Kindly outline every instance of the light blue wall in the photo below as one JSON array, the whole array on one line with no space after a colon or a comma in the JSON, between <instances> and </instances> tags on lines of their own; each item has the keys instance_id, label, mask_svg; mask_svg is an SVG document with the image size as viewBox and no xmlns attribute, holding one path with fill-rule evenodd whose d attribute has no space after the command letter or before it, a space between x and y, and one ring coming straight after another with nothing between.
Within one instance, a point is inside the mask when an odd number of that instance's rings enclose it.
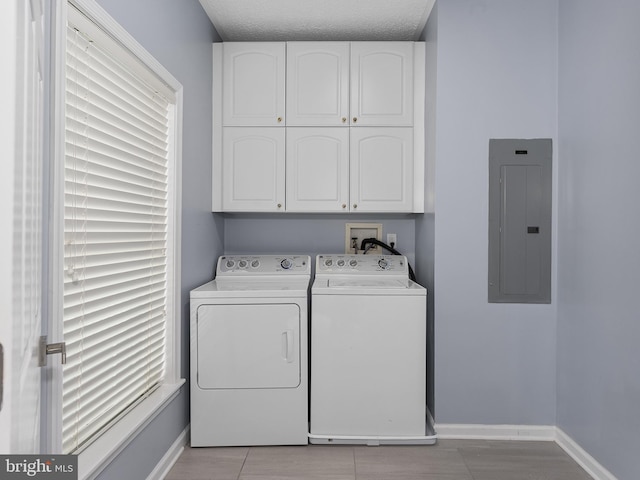
<instances>
[{"instance_id":1,"label":"light blue wall","mask_svg":"<svg viewBox=\"0 0 640 480\"><path fill-rule=\"evenodd\" d=\"M437 62L435 233L435 413L437 423L508 424L555 425L556 298L551 305L492 304L487 303L488 201L488 143L490 138L552 138L556 138L557 64L557 28L558 0L494 0L488 1L446 0L438 3Z\"/></svg>"},{"instance_id":2,"label":"light blue wall","mask_svg":"<svg viewBox=\"0 0 640 480\"><path fill-rule=\"evenodd\" d=\"M426 287L428 291L427 304L427 403L431 413L435 415L434 375L435 369L434 302L435 294L434 276L435 236L435 218L434 209L435 205L434 190L435 183L436 145L437 55L437 12L438 4L436 3L430 15L426 26L419 39L425 42L426 59L425 94L425 191L425 214L416 217L416 269L418 282Z\"/></svg>"},{"instance_id":3,"label":"light blue wall","mask_svg":"<svg viewBox=\"0 0 640 480\"><path fill-rule=\"evenodd\" d=\"M407 256L410 263L415 265L415 221L412 215L310 215L297 214L293 215L254 215L245 214L241 215L228 215L225 220L225 254L242 253L293 253L315 255L325 253L343 253L345 245L345 224L354 222L383 223L383 241L386 241L386 233L396 233L398 242L397 249Z\"/></svg>"},{"instance_id":4,"label":"light blue wall","mask_svg":"<svg viewBox=\"0 0 640 480\"><path fill-rule=\"evenodd\" d=\"M640 285L640 52L640 3L636 0L615 0L604 4L597 0L561 0L560 5L559 106L560 176L558 312L558 426L621 480L640 479L640 319L638 296Z\"/></svg>"},{"instance_id":5,"label":"light blue wall","mask_svg":"<svg viewBox=\"0 0 640 480\"><path fill-rule=\"evenodd\" d=\"M198 0L98 0L99 4L180 81L184 88L183 146L182 169L182 319L182 376L188 379L189 365L189 317L188 312L189 290L209 280L217 256L222 253L224 230L224 222L221 216L211 214L211 191L212 151L211 138L212 114L212 42L220 40ZM179 395L129 446L100 476L100 480L132 478L140 479L149 474L189 422L188 383Z\"/></svg>"}]
</instances>

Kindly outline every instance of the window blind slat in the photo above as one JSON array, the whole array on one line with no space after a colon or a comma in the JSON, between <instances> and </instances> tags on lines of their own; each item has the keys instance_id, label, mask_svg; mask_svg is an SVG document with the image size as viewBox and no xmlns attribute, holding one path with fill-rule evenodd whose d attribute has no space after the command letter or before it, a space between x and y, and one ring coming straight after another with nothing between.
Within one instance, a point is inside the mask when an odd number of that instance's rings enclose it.
<instances>
[{"instance_id":1,"label":"window blind slat","mask_svg":"<svg viewBox=\"0 0 640 480\"><path fill-rule=\"evenodd\" d=\"M67 450L76 448L83 445L91 436L98 432L148 391L153 389L159 380L155 382L146 374L138 376L133 373L111 384L109 390L110 394L108 398L104 396L100 397L102 401L97 405L88 404L73 412L67 412L63 417L63 448ZM65 419L73 424L65 426Z\"/></svg>"},{"instance_id":2,"label":"window blind slat","mask_svg":"<svg viewBox=\"0 0 640 480\"><path fill-rule=\"evenodd\" d=\"M100 43L112 41L108 36L98 35L100 42L95 42L70 22L67 31L64 196L64 268L63 328L67 351L67 363L63 368L63 453L74 452L161 382L164 370L167 294L167 237L169 218L168 192L169 188L170 102L141 77L116 59L113 52L129 53L116 44L103 48Z\"/></svg>"},{"instance_id":3,"label":"window blind slat","mask_svg":"<svg viewBox=\"0 0 640 480\"><path fill-rule=\"evenodd\" d=\"M142 355L148 358L160 358L163 354L164 338L163 340L164 330L158 330L151 332L138 332L138 338L130 340L117 349L112 349L103 348L99 353L100 357L82 357L83 368L75 372L70 372L71 377L75 373L76 377L82 376L82 387L78 382L75 389L71 389L65 393L69 398L78 394L80 388L85 388L88 395L111 378L135 366L138 362L138 358ZM106 365L101 357L106 355L118 358L110 365Z\"/></svg>"},{"instance_id":4,"label":"window blind slat","mask_svg":"<svg viewBox=\"0 0 640 480\"><path fill-rule=\"evenodd\" d=\"M104 105L111 111L136 112L135 118L129 118L136 124L143 123L147 125L146 130L161 130L165 127L162 118L162 111L167 108L161 97L149 98L150 102L146 104L125 101L117 95L117 90L110 90L111 82L104 78L103 72L95 69L91 66L76 66L71 55L67 64L68 74L65 84L65 92L73 93L77 99L95 99L98 105ZM93 57L88 57L88 61L94 61Z\"/></svg>"},{"instance_id":5,"label":"window blind slat","mask_svg":"<svg viewBox=\"0 0 640 480\"><path fill-rule=\"evenodd\" d=\"M113 97L116 102L121 102L148 114L151 119L154 112L166 108L167 103L165 99L154 90L149 88L141 82L136 81L116 62L104 62L105 56L92 44L77 36L78 43L67 43L67 81L74 82L86 86L97 95L102 95Z\"/></svg>"},{"instance_id":6,"label":"window blind slat","mask_svg":"<svg viewBox=\"0 0 640 480\"><path fill-rule=\"evenodd\" d=\"M96 86L103 89L108 93L113 89L117 92L123 92L127 95L126 100L142 109L155 110L165 109L168 102L166 98L154 89L150 89L148 84L130 73L128 69L112 59L98 48L91 48L95 45L80 37L76 37L77 43L67 42L67 61L70 73L67 77L72 81L78 78L78 73L88 73L88 78L100 77L102 81ZM82 63L78 62L78 58L82 60Z\"/></svg>"},{"instance_id":7,"label":"window blind slat","mask_svg":"<svg viewBox=\"0 0 640 480\"><path fill-rule=\"evenodd\" d=\"M109 154L115 152L123 157L130 156L150 159L167 154L163 149L163 145L153 145L149 147L145 147L144 143L132 137L123 135L115 136L113 132L100 130L98 125L92 125L87 123L83 125L79 124L78 120L73 118L68 118L69 134L67 138L72 145L76 145L81 148L91 146L92 149ZM91 144L84 137L89 136ZM69 149L73 152L73 147Z\"/></svg>"},{"instance_id":8,"label":"window blind slat","mask_svg":"<svg viewBox=\"0 0 640 480\"><path fill-rule=\"evenodd\" d=\"M103 133L99 136L94 133L95 138L99 138L107 135L113 138L117 138L122 144L135 146L147 152L152 152L156 155L161 156L165 154L167 147L167 136L166 132L154 132L155 135L143 134L133 127L128 125L129 130L125 133L119 129L123 126L115 124L118 120L106 112L97 111L89 112L84 111L77 107L68 106L70 119L68 128L72 131L76 131L82 134L88 126L94 130Z\"/></svg>"},{"instance_id":9,"label":"window blind slat","mask_svg":"<svg viewBox=\"0 0 640 480\"><path fill-rule=\"evenodd\" d=\"M139 135L150 144L167 142L169 133L166 126L162 121L162 111L154 115L160 121L151 121L139 115L127 105L114 104L110 99L100 95L95 95L84 85L78 83L66 81L65 98L70 112L76 112L71 115L77 119L92 115L116 127L122 125L130 133Z\"/></svg>"},{"instance_id":10,"label":"window blind slat","mask_svg":"<svg viewBox=\"0 0 640 480\"><path fill-rule=\"evenodd\" d=\"M142 282L123 282L122 284L109 286L102 296L100 289L86 291L82 290L75 294L70 295L64 306L64 312L69 319L69 333L74 328L73 323L78 318L88 323L101 320L104 313L107 318L111 318L111 312L115 311L122 315L128 314L134 317L136 313L135 307L144 306L148 308L151 304L151 300L161 298L165 285L163 275L157 275L156 281L148 286L137 286ZM131 287L131 291L124 290L126 286Z\"/></svg>"},{"instance_id":11,"label":"window blind slat","mask_svg":"<svg viewBox=\"0 0 640 480\"><path fill-rule=\"evenodd\" d=\"M112 318L117 315L125 315L130 309L134 309L142 305L146 305L152 301L162 298L163 288L156 290L140 288L132 292L127 292L105 296L89 302L85 302L81 305L64 308L64 313L70 322L74 322L76 318L84 318L86 322L105 320ZM165 287L164 282L153 284L152 287Z\"/></svg>"},{"instance_id":12,"label":"window blind slat","mask_svg":"<svg viewBox=\"0 0 640 480\"><path fill-rule=\"evenodd\" d=\"M132 321L120 323L117 333L110 329L105 329L98 325L87 326L69 337L75 344L68 354L72 360L75 355L82 357L83 365L71 363L72 366L68 369L68 373L71 377L79 372L86 372L96 364L101 368L110 368L102 362L104 354L114 354L121 351L128 351L141 341L155 343L150 341L151 337L157 334L160 335L164 332L164 309L158 309L150 314L149 318L144 318L145 322L139 322L131 326ZM164 340L161 336L157 339L159 344L163 344ZM123 341L120 335L126 336ZM144 325L148 321L149 325Z\"/></svg>"},{"instance_id":13,"label":"window blind slat","mask_svg":"<svg viewBox=\"0 0 640 480\"><path fill-rule=\"evenodd\" d=\"M162 359L162 355L157 355L148 363L142 364L138 361L131 359L127 362L126 361L116 369L101 377L104 382L93 385L89 384L88 386L80 383L80 387L84 389L82 411L78 413L81 415L91 414L90 409L100 405L108 405L110 399L99 392L104 389L111 387L115 390L120 386L130 386L140 389L142 394L149 384L158 380L154 378L162 369L161 363ZM77 391L70 391L67 400L70 400L73 396L77 396ZM139 380L138 385L131 385L130 381L133 377Z\"/></svg>"},{"instance_id":14,"label":"window blind slat","mask_svg":"<svg viewBox=\"0 0 640 480\"><path fill-rule=\"evenodd\" d=\"M79 137L75 132L69 132L65 147L65 153L69 158L68 162L77 162L73 164L75 169L87 170L88 165L101 165L116 168L120 171L128 172L142 176L159 174L167 176L167 168L165 164L156 160L155 157L147 158L131 155L121 150L115 149L111 146L94 142L90 145L85 145L82 136ZM82 163L86 161L86 165Z\"/></svg>"}]
</instances>

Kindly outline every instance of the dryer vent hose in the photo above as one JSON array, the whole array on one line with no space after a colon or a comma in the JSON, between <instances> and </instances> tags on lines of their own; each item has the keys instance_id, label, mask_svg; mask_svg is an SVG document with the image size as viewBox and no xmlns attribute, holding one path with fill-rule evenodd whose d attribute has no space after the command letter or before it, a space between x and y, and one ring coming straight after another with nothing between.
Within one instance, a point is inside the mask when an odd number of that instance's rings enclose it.
<instances>
[{"instance_id":1,"label":"dryer vent hose","mask_svg":"<svg viewBox=\"0 0 640 480\"><path fill-rule=\"evenodd\" d=\"M375 238L368 238L362 240L361 244L360 249L363 250L364 254L375 245L379 246L385 249L394 255L403 255L399 251L392 247ZM413 270L410 264L407 262L408 269L409 273L409 278L415 282L417 281Z\"/></svg>"}]
</instances>

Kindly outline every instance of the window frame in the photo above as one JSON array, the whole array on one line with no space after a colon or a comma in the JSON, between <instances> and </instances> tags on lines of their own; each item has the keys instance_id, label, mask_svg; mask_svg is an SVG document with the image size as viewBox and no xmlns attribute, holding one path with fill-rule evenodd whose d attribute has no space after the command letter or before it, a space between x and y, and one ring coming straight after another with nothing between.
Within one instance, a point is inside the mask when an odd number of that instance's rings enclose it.
<instances>
[{"instance_id":1,"label":"window frame","mask_svg":"<svg viewBox=\"0 0 640 480\"><path fill-rule=\"evenodd\" d=\"M108 35L121 44L170 90L175 100L171 108L171 121L169 167L167 245L167 275L166 356L165 373L161 386L130 411L78 455L79 478L94 478L178 395L185 380L180 378L181 344L181 220L183 86L94 0L56 0L53 14L52 53L52 144L54 163L52 170L52 196L50 206L51 245L49 259L51 285L49 303L51 311L48 328L50 342L63 341L63 287L64 209L65 82L66 25L69 14L70 3ZM50 417L45 422L47 430L44 450L50 452L62 452L62 368L57 361L46 373L46 401Z\"/></svg>"}]
</instances>

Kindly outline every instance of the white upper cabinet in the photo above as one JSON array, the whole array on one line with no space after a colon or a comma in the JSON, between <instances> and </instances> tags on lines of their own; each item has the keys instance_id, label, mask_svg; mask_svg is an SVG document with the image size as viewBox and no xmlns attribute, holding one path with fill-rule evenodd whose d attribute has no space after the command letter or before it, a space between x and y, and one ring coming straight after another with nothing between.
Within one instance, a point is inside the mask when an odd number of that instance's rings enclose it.
<instances>
[{"instance_id":1,"label":"white upper cabinet","mask_svg":"<svg viewBox=\"0 0 640 480\"><path fill-rule=\"evenodd\" d=\"M312 125L336 126L349 124L349 42L288 42L287 47L287 125L303 126Z\"/></svg>"},{"instance_id":2,"label":"white upper cabinet","mask_svg":"<svg viewBox=\"0 0 640 480\"><path fill-rule=\"evenodd\" d=\"M419 213L424 211L425 155L425 46L423 42L224 42L213 45L213 183L212 200L213 212L378 212Z\"/></svg>"},{"instance_id":3,"label":"white upper cabinet","mask_svg":"<svg viewBox=\"0 0 640 480\"><path fill-rule=\"evenodd\" d=\"M414 175L413 128L400 128L369 127L371 128L351 128L350 186L351 212L411 212L413 208L413 181Z\"/></svg>"},{"instance_id":4,"label":"white upper cabinet","mask_svg":"<svg viewBox=\"0 0 640 480\"><path fill-rule=\"evenodd\" d=\"M222 210L227 211L253 211L276 212L285 210L285 186L284 182L285 168L285 129L258 127L225 127L223 134L223 160L222 171L223 181L221 185L223 196Z\"/></svg>"},{"instance_id":5,"label":"white upper cabinet","mask_svg":"<svg viewBox=\"0 0 640 480\"><path fill-rule=\"evenodd\" d=\"M285 44L281 42L273 43L232 43L224 43L223 72L223 125L228 126L283 126L285 122L285 67L286 63Z\"/></svg>"},{"instance_id":6,"label":"white upper cabinet","mask_svg":"<svg viewBox=\"0 0 640 480\"><path fill-rule=\"evenodd\" d=\"M351 42L351 126L413 126L413 105L414 101L413 88L414 69L413 71L414 46L413 42Z\"/></svg>"},{"instance_id":7,"label":"white upper cabinet","mask_svg":"<svg viewBox=\"0 0 640 480\"><path fill-rule=\"evenodd\" d=\"M286 211L328 212L349 211L349 129L337 127L288 127L286 143Z\"/></svg>"}]
</instances>

